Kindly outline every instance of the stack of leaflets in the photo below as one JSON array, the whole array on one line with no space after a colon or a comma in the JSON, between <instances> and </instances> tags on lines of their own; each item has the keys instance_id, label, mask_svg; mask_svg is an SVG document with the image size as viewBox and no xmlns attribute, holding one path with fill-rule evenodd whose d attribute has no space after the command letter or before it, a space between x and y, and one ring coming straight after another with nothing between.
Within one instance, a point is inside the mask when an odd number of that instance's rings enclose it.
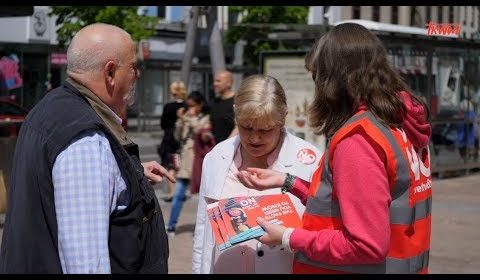
<instances>
[{"instance_id":1,"label":"stack of leaflets","mask_svg":"<svg viewBox=\"0 0 480 280\"><path fill-rule=\"evenodd\" d=\"M260 237L265 233L264 229L257 224L256 217L262 217L270 223L279 224L289 227L297 228L301 226L301 220L288 194L277 194L275 195L252 196L244 197L235 197L219 200L207 205L207 211L210 223L212 227L216 243L220 251L242 242Z\"/></svg>"}]
</instances>

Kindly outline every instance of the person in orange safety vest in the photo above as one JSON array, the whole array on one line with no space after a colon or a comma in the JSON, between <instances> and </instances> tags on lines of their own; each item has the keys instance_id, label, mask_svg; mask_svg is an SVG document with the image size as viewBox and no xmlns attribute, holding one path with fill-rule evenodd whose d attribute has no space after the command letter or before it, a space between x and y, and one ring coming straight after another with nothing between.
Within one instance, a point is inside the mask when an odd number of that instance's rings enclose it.
<instances>
[{"instance_id":1,"label":"person in orange safety vest","mask_svg":"<svg viewBox=\"0 0 480 280\"><path fill-rule=\"evenodd\" d=\"M310 108L310 123L315 132L326 136L328 140L327 148L310 183L292 175L271 170L251 168L237 173L239 180L248 187L261 190L278 187L295 195L306 205L302 228L286 228L280 225L269 224L262 217L256 220L267 232L258 240L267 245L283 245L286 249L295 253L293 273L428 273L432 200L429 142L432 131L429 111L423 100L410 93L399 75L388 62L386 50L379 39L362 25L346 23L336 26L319 39L306 57L306 68L311 72L315 85L315 98Z\"/></svg>"}]
</instances>

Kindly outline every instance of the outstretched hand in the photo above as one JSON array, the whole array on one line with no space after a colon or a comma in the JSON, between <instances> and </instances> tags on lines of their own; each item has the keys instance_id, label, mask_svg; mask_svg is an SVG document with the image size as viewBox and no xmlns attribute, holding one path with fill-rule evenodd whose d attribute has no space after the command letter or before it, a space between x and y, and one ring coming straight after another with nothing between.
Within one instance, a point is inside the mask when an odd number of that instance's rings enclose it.
<instances>
[{"instance_id":1,"label":"outstretched hand","mask_svg":"<svg viewBox=\"0 0 480 280\"><path fill-rule=\"evenodd\" d=\"M157 162L155 161L151 161L149 162L141 163L144 168L144 172L145 176L149 179L150 182L155 184L160 182L162 181L164 176L170 181L174 183L176 182L175 178L171 176L166 169Z\"/></svg>"},{"instance_id":2,"label":"outstretched hand","mask_svg":"<svg viewBox=\"0 0 480 280\"><path fill-rule=\"evenodd\" d=\"M260 191L272 188L277 188L282 187L285 181L286 175L287 174L283 173L269 169L252 168L248 168L245 170L240 171L237 173L237 177L242 184L249 188L255 189Z\"/></svg>"}]
</instances>

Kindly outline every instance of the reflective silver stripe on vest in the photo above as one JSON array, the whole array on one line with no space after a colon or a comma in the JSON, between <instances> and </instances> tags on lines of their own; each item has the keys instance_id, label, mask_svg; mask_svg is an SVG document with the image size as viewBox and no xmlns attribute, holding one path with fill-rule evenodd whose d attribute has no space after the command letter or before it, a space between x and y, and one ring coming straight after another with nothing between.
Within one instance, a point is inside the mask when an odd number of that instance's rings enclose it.
<instances>
[{"instance_id":1,"label":"reflective silver stripe on vest","mask_svg":"<svg viewBox=\"0 0 480 280\"><path fill-rule=\"evenodd\" d=\"M391 224L397 224L406 225L413 224L415 221L423 219L430 215L432 210L432 197L430 197L423 201L417 202L412 208L408 207L401 207L401 208L396 205L391 204L390 210Z\"/></svg>"},{"instance_id":2,"label":"reflective silver stripe on vest","mask_svg":"<svg viewBox=\"0 0 480 280\"><path fill-rule=\"evenodd\" d=\"M368 118L370 122L378 128L388 141L393 150L396 161L396 176L392 194L392 202L390 206L390 223L407 225L412 224L417 220L422 219L431 214L431 207L432 201L431 197L424 201L419 202L412 208L409 207L410 172L409 165L402 152L401 147L397 142L391 130L379 122L371 112L366 112L349 119L344 126L348 125L364 118ZM421 269L428 266L429 250L420 255L407 259L387 258L385 263L376 265L361 265L341 266L329 265L312 261L307 258L303 253L299 252L295 254L295 259L300 262L310 265L334 270L358 273L416 273ZM338 202L332 200L332 174L329 167L329 159L330 145L327 146L324 158L324 164L321 176L319 188L314 196L308 198L305 213L310 214L328 217L340 217L340 212Z\"/></svg>"},{"instance_id":3,"label":"reflective silver stripe on vest","mask_svg":"<svg viewBox=\"0 0 480 280\"><path fill-rule=\"evenodd\" d=\"M300 252L295 253L295 258L298 262L316 267L339 271L355 273L383 274L388 273L418 273L422 269L428 267L429 259L429 252L428 250L418 255L407 259L402 259L387 257L385 262L380 264L369 264L347 265L331 265L312 261L302 253Z\"/></svg>"},{"instance_id":4,"label":"reflective silver stripe on vest","mask_svg":"<svg viewBox=\"0 0 480 280\"><path fill-rule=\"evenodd\" d=\"M316 193L314 197L309 197L307 200L305 212L325 216L334 217L338 217L340 214L339 206L337 202L332 199L332 175L329 171L329 151L327 147L324 156L324 164L321 176L320 186Z\"/></svg>"},{"instance_id":5,"label":"reflective silver stripe on vest","mask_svg":"<svg viewBox=\"0 0 480 280\"><path fill-rule=\"evenodd\" d=\"M427 217L431 212L432 199L430 198L424 201L418 202L412 207L410 207L409 202L410 172L408 163L402 153L401 148L396 141L390 129L381 124L374 116L371 112L367 112L366 114L371 122L377 126L382 132L386 136L394 151L395 157L397 161L397 170L396 172L397 176L394 188L392 194L392 201L390 207L390 224L412 224L417 220Z\"/></svg>"},{"instance_id":6,"label":"reflective silver stripe on vest","mask_svg":"<svg viewBox=\"0 0 480 280\"><path fill-rule=\"evenodd\" d=\"M307 200L305 212L308 213L331 217L340 217L340 211L338 202L332 200L332 175L329 169L329 150L330 142L325 149L324 158L324 164L321 176L319 189L318 190L314 197L309 197ZM359 114L349 119L344 125L347 125L363 118L368 117L364 114Z\"/></svg>"},{"instance_id":7,"label":"reflective silver stripe on vest","mask_svg":"<svg viewBox=\"0 0 480 280\"><path fill-rule=\"evenodd\" d=\"M393 148L397 162L397 177L395 181L394 191L392 194L392 202L391 206L400 209L405 209L409 207L408 200L409 196L408 189L409 191L410 179L408 165L391 131L377 120L372 113L367 111L367 112L354 116L347 121L344 126L351 124L364 118L368 118L387 138L387 139ZM332 217L339 217L340 213L338 202L332 200L332 174L329 167L329 147L327 147L324 157L324 165L321 176L320 185L317 192L314 197L309 197L307 200L305 212L311 214ZM398 219L391 216L391 221L395 223L399 220L405 221L407 219L403 216ZM396 211L396 214L405 213L401 211ZM396 198L400 198L399 202L395 202ZM404 214L407 215L411 218L411 214Z\"/></svg>"},{"instance_id":8,"label":"reflective silver stripe on vest","mask_svg":"<svg viewBox=\"0 0 480 280\"><path fill-rule=\"evenodd\" d=\"M388 141L393 149L397 163L397 169L396 171L397 177L395 181L395 184L392 195L392 204L394 203L393 201L400 199L397 203L402 204L400 205L408 206L409 198L410 177L409 166L401 150L401 148L396 141L394 136L389 128L379 122L374 116L371 112L365 112L368 118L386 137Z\"/></svg>"}]
</instances>

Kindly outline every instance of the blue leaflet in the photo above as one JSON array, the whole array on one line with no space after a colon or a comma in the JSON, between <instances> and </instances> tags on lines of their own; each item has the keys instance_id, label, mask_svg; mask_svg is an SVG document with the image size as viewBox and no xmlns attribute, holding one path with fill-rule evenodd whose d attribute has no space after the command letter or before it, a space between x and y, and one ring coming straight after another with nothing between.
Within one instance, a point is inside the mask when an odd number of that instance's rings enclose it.
<instances>
[{"instance_id":1,"label":"blue leaflet","mask_svg":"<svg viewBox=\"0 0 480 280\"><path fill-rule=\"evenodd\" d=\"M218 246L219 250L221 251L225 249L229 248L233 246L231 243L231 242L228 241Z\"/></svg>"},{"instance_id":2,"label":"blue leaflet","mask_svg":"<svg viewBox=\"0 0 480 280\"><path fill-rule=\"evenodd\" d=\"M231 244L235 244L240 243L247 240L252 239L263 236L266 232L260 226L256 226L248 230L238 234L230 238L229 240ZM267 221L272 224L283 224L283 222L278 220L279 219L274 219L274 220Z\"/></svg>"}]
</instances>

